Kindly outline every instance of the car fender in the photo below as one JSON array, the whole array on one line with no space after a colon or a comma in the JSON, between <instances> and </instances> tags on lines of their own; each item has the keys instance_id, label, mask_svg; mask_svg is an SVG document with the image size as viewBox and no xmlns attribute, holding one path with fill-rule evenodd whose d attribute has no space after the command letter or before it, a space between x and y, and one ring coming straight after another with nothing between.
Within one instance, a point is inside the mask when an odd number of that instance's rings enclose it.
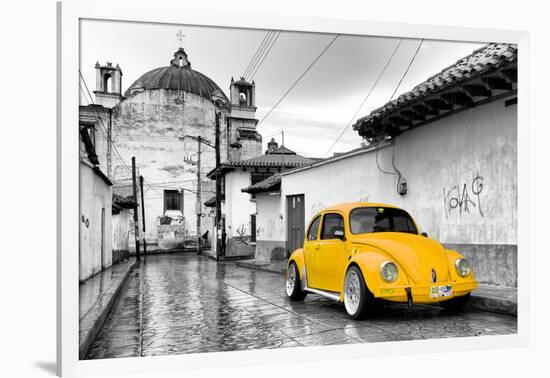
<instances>
[{"instance_id":1,"label":"car fender","mask_svg":"<svg viewBox=\"0 0 550 378\"><path fill-rule=\"evenodd\" d=\"M300 280L304 279L303 278L302 276L303 274L305 261L304 258L304 252L302 248L298 249L296 249L291 255L289 258L287 267L291 262L293 262L297 265Z\"/></svg>"},{"instance_id":2,"label":"car fender","mask_svg":"<svg viewBox=\"0 0 550 378\"><path fill-rule=\"evenodd\" d=\"M461 277L458 273L456 269L456 260L460 258L465 258L463 255L456 251L447 249L445 251L448 259L449 271L451 278L454 282L460 282L475 281L474 272L474 268L472 265L472 270L469 275L465 277Z\"/></svg>"},{"instance_id":3,"label":"car fender","mask_svg":"<svg viewBox=\"0 0 550 378\"><path fill-rule=\"evenodd\" d=\"M409 282L408 278L399 264L388 256L381 250L370 248L367 250L361 250L361 246L353 250L348 264L346 268L346 272L353 265L358 266L363 276L363 278L368 289L373 293L375 297L379 296L380 290L386 288L397 285L407 285ZM390 260L397 264L399 273L398 278L393 283L388 283L383 280L380 274L380 267L382 263L389 260ZM341 293L343 297L345 280L343 281Z\"/></svg>"}]
</instances>

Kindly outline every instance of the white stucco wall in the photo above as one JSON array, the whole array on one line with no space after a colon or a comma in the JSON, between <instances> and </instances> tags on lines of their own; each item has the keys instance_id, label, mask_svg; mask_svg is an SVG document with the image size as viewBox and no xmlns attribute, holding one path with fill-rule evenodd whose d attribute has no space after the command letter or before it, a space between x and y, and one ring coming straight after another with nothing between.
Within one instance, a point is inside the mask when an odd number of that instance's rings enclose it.
<instances>
[{"instance_id":1,"label":"white stucco wall","mask_svg":"<svg viewBox=\"0 0 550 378\"><path fill-rule=\"evenodd\" d=\"M123 209L120 213L112 215L112 248L113 252L118 251L123 252L127 252L130 250L129 245L130 239L129 241L130 224L132 221L132 210Z\"/></svg>"},{"instance_id":2,"label":"white stucco wall","mask_svg":"<svg viewBox=\"0 0 550 378\"><path fill-rule=\"evenodd\" d=\"M395 149L395 164L407 181L409 191L405 197L396 193L397 176L381 173L377 167L375 151L283 176L282 193L279 213L285 214L285 195L305 193L306 224L319 209L341 202L358 201L382 202L399 206L410 212L421 228L431 236L445 243L496 244L517 244L517 105L505 107L503 99L492 103L468 110L402 134L396 138L394 147L380 148L379 163L383 170L392 172L392 154Z\"/></svg>"},{"instance_id":3,"label":"white stucco wall","mask_svg":"<svg viewBox=\"0 0 550 378\"><path fill-rule=\"evenodd\" d=\"M280 205L280 194L258 194L256 197L256 203L258 216L257 219L257 241L277 241L284 240L286 224L284 222L285 216Z\"/></svg>"},{"instance_id":4,"label":"white stucco wall","mask_svg":"<svg viewBox=\"0 0 550 378\"><path fill-rule=\"evenodd\" d=\"M280 195L276 194L259 194L256 196L257 216L256 220L257 226L257 237L255 258L261 260L271 260L276 257L274 252L277 248L284 249L284 245L286 224L284 222L285 216L281 210L280 202ZM281 257L285 254L283 249Z\"/></svg>"},{"instance_id":5,"label":"white stucco wall","mask_svg":"<svg viewBox=\"0 0 550 378\"><path fill-rule=\"evenodd\" d=\"M228 238L250 236L250 215L256 213L256 205L255 201L251 200L251 195L240 190L251 185L250 173L241 169L237 169L227 173L225 177L225 198L226 230Z\"/></svg>"},{"instance_id":6,"label":"white stucco wall","mask_svg":"<svg viewBox=\"0 0 550 378\"><path fill-rule=\"evenodd\" d=\"M80 202L79 209L80 213L78 218L80 228L79 247L79 280L83 281L105 268L112 266L111 232L112 190L92 169L88 164L80 162L79 198ZM101 219L102 209L104 209L105 217L103 240L103 264L102 262L101 245L102 241L101 224Z\"/></svg>"}]
</instances>

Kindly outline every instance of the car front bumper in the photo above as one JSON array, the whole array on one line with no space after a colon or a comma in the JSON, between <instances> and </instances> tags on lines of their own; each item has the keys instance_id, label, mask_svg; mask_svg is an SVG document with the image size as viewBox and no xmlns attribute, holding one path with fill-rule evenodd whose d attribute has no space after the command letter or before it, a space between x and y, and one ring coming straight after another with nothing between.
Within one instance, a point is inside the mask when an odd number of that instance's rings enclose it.
<instances>
[{"instance_id":1,"label":"car front bumper","mask_svg":"<svg viewBox=\"0 0 550 378\"><path fill-rule=\"evenodd\" d=\"M460 282L439 282L434 284L422 285L391 286L391 285L381 287L371 290L376 298L397 302L402 302L407 303L409 298L408 297L407 292L410 288L413 303L427 304L440 302L468 294L477 288L478 284L476 280L465 280ZM431 289L436 286L450 286L452 289L449 296L440 296L434 297L430 295Z\"/></svg>"}]
</instances>

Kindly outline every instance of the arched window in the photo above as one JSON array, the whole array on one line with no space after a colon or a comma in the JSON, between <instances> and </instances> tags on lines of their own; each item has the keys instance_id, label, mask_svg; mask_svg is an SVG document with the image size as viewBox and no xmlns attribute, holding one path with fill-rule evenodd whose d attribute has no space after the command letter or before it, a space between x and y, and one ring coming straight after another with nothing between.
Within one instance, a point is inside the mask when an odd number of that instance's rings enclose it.
<instances>
[{"instance_id":1,"label":"arched window","mask_svg":"<svg viewBox=\"0 0 550 378\"><path fill-rule=\"evenodd\" d=\"M110 89L109 86L111 82L111 76L109 73L105 73L103 77L103 92L107 93L112 92L112 87L110 91Z\"/></svg>"},{"instance_id":2,"label":"arched window","mask_svg":"<svg viewBox=\"0 0 550 378\"><path fill-rule=\"evenodd\" d=\"M247 97L245 92L244 91L240 91L242 92L239 92L239 103L242 104L247 104Z\"/></svg>"}]
</instances>

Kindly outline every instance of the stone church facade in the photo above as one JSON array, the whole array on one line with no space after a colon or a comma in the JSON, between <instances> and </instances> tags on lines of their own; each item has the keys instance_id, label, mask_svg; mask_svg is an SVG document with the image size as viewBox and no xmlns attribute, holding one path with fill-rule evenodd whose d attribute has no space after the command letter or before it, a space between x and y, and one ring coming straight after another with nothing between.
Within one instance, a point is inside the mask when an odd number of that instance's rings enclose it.
<instances>
[{"instance_id":1,"label":"stone church facade","mask_svg":"<svg viewBox=\"0 0 550 378\"><path fill-rule=\"evenodd\" d=\"M140 77L122 94L122 69L118 66L96 64L96 103L112 110L112 139L123 160L128 164L135 155L139 175L144 177L144 192L147 251L183 248L184 240L196 235L197 211L201 214L201 233L211 229L215 219L204 207L202 203L215 194L215 183L205 176L215 167L215 149L204 143L200 144L201 203L197 205L197 174L199 145L198 136L213 146L215 139L215 113L220 111L220 160L243 159L261 154L261 136L256 132L255 105L255 84L247 82L243 79L236 81L231 79L229 99L218 85L204 74L192 69L186 51L181 48L175 52L169 65L151 70ZM119 161L113 160L112 172L115 190L117 186L128 186L130 177L126 168ZM225 106L217 108L212 99L214 95L222 96Z\"/></svg>"}]
</instances>

